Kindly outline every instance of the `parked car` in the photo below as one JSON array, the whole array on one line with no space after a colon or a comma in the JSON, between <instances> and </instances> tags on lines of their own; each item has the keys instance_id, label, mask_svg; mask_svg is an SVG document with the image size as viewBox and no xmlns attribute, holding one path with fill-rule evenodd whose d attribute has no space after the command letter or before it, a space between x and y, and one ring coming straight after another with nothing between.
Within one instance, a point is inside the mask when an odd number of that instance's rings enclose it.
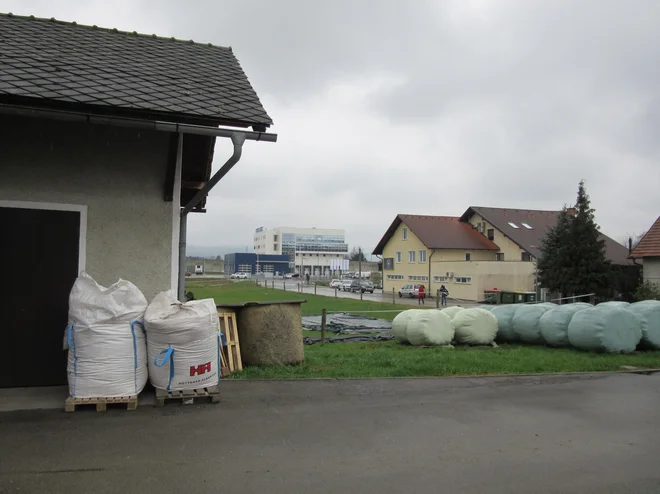
<instances>
[{"instance_id":1,"label":"parked car","mask_svg":"<svg viewBox=\"0 0 660 494\"><path fill-rule=\"evenodd\" d=\"M246 273L235 273L230 276L231 279L248 279L248 274Z\"/></svg>"},{"instance_id":2,"label":"parked car","mask_svg":"<svg viewBox=\"0 0 660 494\"><path fill-rule=\"evenodd\" d=\"M351 280L346 291L353 292L360 292L361 288L361 284L359 280L355 279L354 279L352 280Z\"/></svg>"},{"instance_id":3,"label":"parked car","mask_svg":"<svg viewBox=\"0 0 660 494\"><path fill-rule=\"evenodd\" d=\"M361 292L363 293L368 292L373 294L375 288L372 282L368 281L361 281L360 284Z\"/></svg>"},{"instance_id":4,"label":"parked car","mask_svg":"<svg viewBox=\"0 0 660 494\"><path fill-rule=\"evenodd\" d=\"M300 279L300 275L297 273L289 273L284 276L285 279Z\"/></svg>"},{"instance_id":5,"label":"parked car","mask_svg":"<svg viewBox=\"0 0 660 494\"><path fill-rule=\"evenodd\" d=\"M420 284L409 284L405 285L400 289L398 293L400 298L401 297L406 296L411 298L415 298L418 296Z\"/></svg>"},{"instance_id":6,"label":"parked car","mask_svg":"<svg viewBox=\"0 0 660 494\"><path fill-rule=\"evenodd\" d=\"M340 288L341 286L342 281L338 279L334 279L329 283L329 287L332 288Z\"/></svg>"},{"instance_id":7,"label":"parked car","mask_svg":"<svg viewBox=\"0 0 660 494\"><path fill-rule=\"evenodd\" d=\"M349 279L345 279L341 281L341 284L339 288L344 291L351 291L351 285L353 282L353 280Z\"/></svg>"}]
</instances>

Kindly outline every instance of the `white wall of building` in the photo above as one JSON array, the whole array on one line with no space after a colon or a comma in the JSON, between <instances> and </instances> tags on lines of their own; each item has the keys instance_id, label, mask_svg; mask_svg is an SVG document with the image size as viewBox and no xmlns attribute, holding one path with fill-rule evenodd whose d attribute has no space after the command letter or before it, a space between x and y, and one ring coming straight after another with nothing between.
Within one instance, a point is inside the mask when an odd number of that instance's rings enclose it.
<instances>
[{"instance_id":1,"label":"white wall of building","mask_svg":"<svg viewBox=\"0 0 660 494\"><path fill-rule=\"evenodd\" d=\"M122 278L132 281L141 289L149 300L160 291L169 289L172 284L173 203L163 200L170 135L166 133L25 118L0 116L0 126L3 130L3 144L0 148L0 200L71 204L86 207L86 271L100 283L106 286Z\"/></svg>"}]
</instances>

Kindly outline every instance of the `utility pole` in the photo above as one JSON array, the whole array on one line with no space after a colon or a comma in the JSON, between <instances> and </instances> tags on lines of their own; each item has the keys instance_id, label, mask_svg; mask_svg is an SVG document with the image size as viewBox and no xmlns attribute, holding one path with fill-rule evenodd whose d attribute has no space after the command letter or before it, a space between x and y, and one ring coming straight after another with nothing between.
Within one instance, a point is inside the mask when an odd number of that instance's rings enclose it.
<instances>
[{"instance_id":1,"label":"utility pole","mask_svg":"<svg viewBox=\"0 0 660 494\"><path fill-rule=\"evenodd\" d=\"M358 279L360 288L360 297L361 301L363 299L362 280L361 263L362 253L361 248L359 248L358 269L359 275Z\"/></svg>"}]
</instances>

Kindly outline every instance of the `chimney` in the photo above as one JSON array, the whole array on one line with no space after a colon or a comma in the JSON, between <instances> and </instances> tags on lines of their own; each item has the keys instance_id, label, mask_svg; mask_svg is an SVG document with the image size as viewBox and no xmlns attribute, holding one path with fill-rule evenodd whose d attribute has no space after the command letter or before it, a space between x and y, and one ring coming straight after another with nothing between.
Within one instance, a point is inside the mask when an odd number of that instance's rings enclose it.
<instances>
[{"instance_id":1,"label":"chimney","mask_svg":"<svg viewBox=\"0 0 660 494\"><path fill-rule=\"evenodd\" d=\"M576 209L573 207L569 208L567 208L568 214L574 217L576 214Z\"/></svg>"},{"instance_id":2,"label":"chimney","mask_svg":"<svg viewBox=\"0 0 660 494\"><path fill-rule=\"evenodd\" d=\"M630 236L628 240L628 244L629 256L632 252L633 248L632 249L633 242L631 237Z\"/></svg>"}]
</instances>

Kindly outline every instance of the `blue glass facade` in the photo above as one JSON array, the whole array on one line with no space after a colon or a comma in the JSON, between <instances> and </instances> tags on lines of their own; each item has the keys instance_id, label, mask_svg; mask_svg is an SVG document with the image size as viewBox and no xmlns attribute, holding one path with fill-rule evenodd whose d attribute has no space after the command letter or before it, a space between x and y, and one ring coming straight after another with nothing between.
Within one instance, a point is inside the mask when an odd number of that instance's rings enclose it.
<instances>
[{"instance_id":1,"label":"blue glass facade","mask_svg":"<svg viewBox=\"0 0 660 494\"><path fill-rule=\"evenodd\" d=\"M282 236L282 254L287 256L291 262L295 262L295 252L332 253L348 253L348 246L343 235L311 234L306 234L284 233Z\"/></svg>"},{"instance_id":2,"label":"blue glass facade","mask_svg":"<svg viewBox=\"0 0 660 494\"><path fill-rule=\"evenodd\" d=\"M289 258L285 255L270 255L251 253L233 253L231 254L226 254L224 264L225 274L231 274L241 272L252 274L257 274L257 265L258 263L260 272L285 274L290 272L289 265Z\"/></svg>"}]
</instances>

